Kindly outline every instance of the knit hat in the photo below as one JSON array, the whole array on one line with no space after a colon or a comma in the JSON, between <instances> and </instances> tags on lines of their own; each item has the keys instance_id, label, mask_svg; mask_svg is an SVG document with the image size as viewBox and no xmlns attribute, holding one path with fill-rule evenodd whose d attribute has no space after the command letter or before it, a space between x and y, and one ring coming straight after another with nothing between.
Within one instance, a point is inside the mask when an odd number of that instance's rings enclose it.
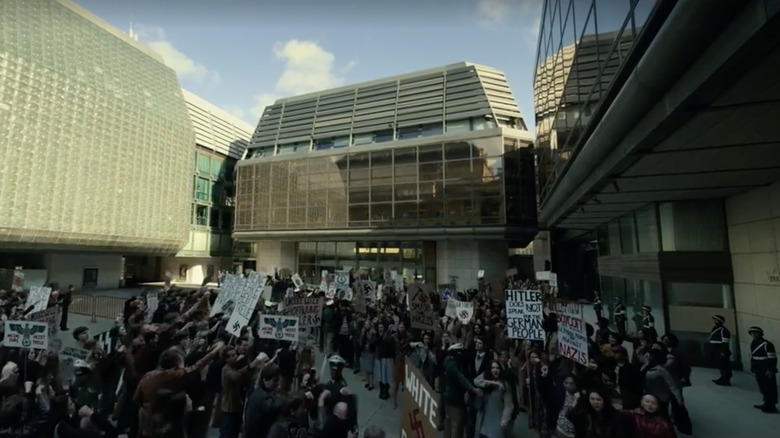
<instances>
[{"instance_id":1,"label":"knit hat","mask_svg":"<svg viewBox=\"0 0 780 438\"><path fill-rule=\"evenodd\" d=\"M763 329L757 326L752 326L748 329L748 333L751 334L756 333L763 337L764 333Z\"/></svg>"},{"instance_id":2,"label":"knit hat","mask_svg":"<svg viewBox=\"0 0 780 438\"><path fill-rule=\"evenodd\" d=\"M725 322L725 317L721 315L715 315L711 317L713 320L722 324L726 323Z\"/></svg>"}]
</instances>

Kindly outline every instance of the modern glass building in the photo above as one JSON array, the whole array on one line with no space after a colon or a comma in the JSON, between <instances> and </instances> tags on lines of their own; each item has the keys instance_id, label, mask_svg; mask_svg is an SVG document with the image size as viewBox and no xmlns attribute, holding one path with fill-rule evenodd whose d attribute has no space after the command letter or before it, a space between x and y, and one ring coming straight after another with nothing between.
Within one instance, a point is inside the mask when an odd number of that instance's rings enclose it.
<instances>
[{"instance_id":1,"label":"modern glass building","mask_svg":"<svg viewBox=\"0 0 780 438\"><path fill-rule=\"evenodd\" d=\"M536 209L532 139L502 72L465 62L337 89L280 100L266 108L251 141L245 159L238 164L238 188L234 239L258 243L258 263L269 264L258 268L295 266L310 279L319 278L318 270L348 267L415 269L417 275L440 284L455 282L465 288L476 284L478 269L495 276L504 276L510 246L524 247L536 234Z\"/></svg>"},{"instance_id":2,"label":"modern glass building","mask_svg":"<svg viewBox=\"0 0 780 438\"><path fill-rule=\"evenodd\" d=\"M0 157L0 211L0 267L34 269L47 269L49 280L93 287L117 287L121 274L123 254L176 254L188 241L191 201L194 134L190 117L175 73L163 63L158 55L68 0L5 0L0 3Z\"/></svg>"},{"instance_id":3,"label":"modern glass building","mask_svg":"<svg viewBox=\"0 0 780 438\"><path fill-rule=\"evenodd\" d=\"M235 164L243 155L253 131L252 126L187 90L182 90L195 131L194 166L191 170L192 175L191 208L189 242L174 256L162 256L154 269L144 268L144 260L140 258L127 258L126 276L141 280L160 279L159 272L172 272L174 281L181 283L200 284L207 276L216 282L216 274L221 270L234 271L234 262L241 266L251 255L248 251L244 251L240 244L234 245L231 235L233 226L235 195L234 176Z\"/></svg>"},{"instance_id":4,"label":"modern glass building","mask_svg":"<svg viewBox=\"0 0 780 438\"><path fill-rule=\"evenodd\" d=\"M640 306L652 306L658 332L675 332L691 356L706 364L709 355L707 340L713 314L723 315L735 336L733 350L742 352L735 361L746 360L748 339L746 327L761 325L770 339L780 339L778 312L780 237L780 138L767 115L780 113L780 88L773 72L780 70L780 11L759 1L742 2L549 0L545 1L534 84L540 199L540 243L546 242L559 280L575 286L566 291L571 298L590 298L596 289L611 312L615 297L621 297L635 317L628 330L641 328Z\"/></svg>"}]
</instances>

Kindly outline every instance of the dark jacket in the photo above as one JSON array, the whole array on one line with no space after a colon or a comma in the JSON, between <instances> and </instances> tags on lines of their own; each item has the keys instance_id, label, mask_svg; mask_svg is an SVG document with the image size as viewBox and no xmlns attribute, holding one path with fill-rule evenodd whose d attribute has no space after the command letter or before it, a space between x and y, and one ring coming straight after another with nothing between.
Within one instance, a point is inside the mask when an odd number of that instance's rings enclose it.
<instances>
[{"instance_id":1,"label":"dark jacket","mask_svg":"<svg viewBox=\"0 0 780 438\"><path fill-rule=\"evenodd\" d=\"M467 391L471 392L474 388L472 384L461 371L457 359L449 354L444 361L443 369L444 385L444 404L448 406L459 407L463 407L465 403L464 396Z\"/></svg>"},{"instance_id":2,"label":"dark jacket","mask_svg":"<svg viewBox=\"0 0 780 438\"><path fill-rule=\"evenodd\" d=\"M261 385L250 395L245 412L244 432L246 437L266 438L272 424L270 419L276 419L282 412L286 403Z\"/></svg>"}]
</instances>

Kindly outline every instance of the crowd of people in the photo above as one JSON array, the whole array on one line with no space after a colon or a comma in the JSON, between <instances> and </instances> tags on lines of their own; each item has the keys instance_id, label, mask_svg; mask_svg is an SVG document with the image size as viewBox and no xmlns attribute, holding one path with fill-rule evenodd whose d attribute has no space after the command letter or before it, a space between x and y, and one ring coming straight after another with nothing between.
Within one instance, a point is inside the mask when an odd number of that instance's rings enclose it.
<instances>
[{"instance_id":1,"label":"crowd of people","mask_svg":"<svg viewBox=\"0 0 780 438\"><path fill-rule=\"evenodd\" d=\"M386 432L374 426L358 431L356 390L348 384L346 372L358 375L365 389L398 409L407 359L439 394L437 425L446 438L506 438L525 428L518 422L524 412L529 430L541 438L671 438L678 432L692 433L682 390L690 384L690 367L673 332L659 336L651 326L634 333L613 329L597 307L597 325L587 325L589 363L585 366L558 354L556 313L545 311L545 341L508 339L505 303L483 288L458 293L452 298L475 303L473 316L468 322L445 316L445 305L433 296L430 302L439 319L434 330L415 329L404 288L385 286L375 299L358 308L354 301L340 300L324 291L295 288L290 278L268 277L273 292L271 301L260 300L249 324L235 337L226 330L230 310L209 316L218 292L205 289L191 290L172 288L159 292L156 311L148 312L145 294L128 299L110 334L110 349L94 339L85 326L70 332L79 347L89 352L87 359L73 362L73 377L64 376L58 352L1 348L0 438L68 438L72 437L205 438L212 427L218 428L220 438L357 438L383 438ZM264 338L257 332L259 315L280 313L279 304L291 295L323 296L322 326L292 342ZM5 314L18 316L24 301L24 292L0 293ZM507 288L546 290L546 285L510 280ZM318 367L318 350L328 358ZM776 373L776 369L760 368L760 373ZM51 305L60 305L54 292ZM759 327L751 331L760 340Z\"/></svg>"}]
</instances>

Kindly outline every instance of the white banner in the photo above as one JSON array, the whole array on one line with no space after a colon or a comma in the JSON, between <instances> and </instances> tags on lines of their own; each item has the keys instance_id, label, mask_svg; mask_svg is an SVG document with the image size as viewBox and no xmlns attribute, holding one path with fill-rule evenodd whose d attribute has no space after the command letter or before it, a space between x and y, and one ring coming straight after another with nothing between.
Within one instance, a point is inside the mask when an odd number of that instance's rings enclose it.
<instances>
[{"instance_id":1,"label":"white banner","mask_svg":"<svg viewBox=\"0 0 780 438\"><path fill-rule=\"evenodd\" d=\"M52 289L48 287L36 286L32 286L30 290L28 297L26 301L25 308L32 306L34 306L31 313L39 312L47 308Z\"/></svg>"},{"instance_id":2,"label":"white banner","mask_svg":"<svg viewBox=\"0 0 780 438\"><path fill-rule=\"evenodd\" d=\"M544 340L543 318L542 305L542 295L540 291L532 290L506 290L505 295L508 337L512 339L535 340Z\"/></svg>"},{"instance_id":3,"label":"white banner","mask_svg":"<svg viewBox=\"0 0 780 438\"><path fill-rule=\"evenodd\" d=\"M358 290L362 293L364 297L367 302L372 302L377 300L376 293L377 286L376 282L367 280L361 280L358 284Z\"/></svg>"},{"instance_id":4,"label":"white banner","mask_svg":"<svg viewBox=\"0 0 780 438\"><path fill-rule=\"evenodd\" d=\"M3 347L15 348L36 349L48 349L48 324L45 322L39 322L16 320L10 320L5 322L5 333Z\"/></svg>"},{"instance_id":5,"label":"white banner","mask_svg":"<svg viewBox=\"0 0 780 438\"><path fill-rule=\"evenodd\" d=\"M146 313L146 317L147 321L152 321L153 314L154 314L159 306L159 301L158 292L148 292L146 298L146 306L147 304Z\"/></svg>"},{"instance_id":6,"label":"white banner","mask_svg":"<svg viewBox=\"0 0 780 438\"><path fill-rule=\"evenodd\" d=\"M296 290L301 290L305 285L304 281L303 280L298 273L297 273L291 276L292 281L295 286Z\"/></svg>"},{"instance_id":7,"label":"white banner","mask_svg":"<svg viewBox=\"0 0 780 438\"><path fill-rule=\"evenodd\" d=\"M210 312L210 317L222 312L224 307L226 306L229 301L235 301L235 297L239 284L240 278L233 274L227 274L221 283L220 290Z\"/></svg>"},{"instance_id":8,"label":"white banner","mask_svg":"<svg viewBox=\"0 0 780 438\"><path fill-rule=\"evenodd\" d=\"M297 342L299 330L298 325L298 317L274 315L260 315L258 331L260 338L283 341Z\"/></svg>"},{"instance_id":9,"label":"white banner","mask_svg":"<svg viewBox=\"0 0 780 438\"><path fill-rule=\"evenodd\" d=\"M227 325L227 330L237 337L240 336L241 329L246 326L249 322L259 299L264 289L265 277L254 271L250 273L248 278L241 279L240 283L240 294L235 301L235 306Z\"/></svg>"},{"instance_id":10,"label":"white banner","mask_svg":"<svg viewBox=\"0 0 780 438\"><path fill-rule=\"evenodd\" d=\"M321 327L322 323L322 311L324 302L321 297L310 297L302 298L286 298L284 316L293 316L298 318L298 326L302 330Z\"/></svg>"},{"instance_id":11,"label":"white banner","mask_svg":"<svg viewBox=\"0 0 780 438\"><path fill-rule=\"evenodd\" d=\"M337 292L341 291L345 291L349 289L350 271L346 270L342 270L340 271L336 271L334 284Z\"/></svg>"},{"instance_id":12,"label":"white banner","mask_svg":"<svg viewBox=\"0 0 780 438\"><path fill-rule=\"evenodd\" d=\"M558 353L583 365L588 365L588 341L583 314L584 310L583 305L575 303L555 304L554 310L557 314L558 326Z\"/></svg>"},{"instance_id":13,"label":"white banner","mask_svg":"<svg viewBox=\"0 0 780 438\"><path fill-rule=\"evenodd\" d=\"M452 298L447 301L445 312L446 316L458 319L463 324L468 324L474 314L474 305L472 302L460 301Z\"/></svg>"}]
</instances>

